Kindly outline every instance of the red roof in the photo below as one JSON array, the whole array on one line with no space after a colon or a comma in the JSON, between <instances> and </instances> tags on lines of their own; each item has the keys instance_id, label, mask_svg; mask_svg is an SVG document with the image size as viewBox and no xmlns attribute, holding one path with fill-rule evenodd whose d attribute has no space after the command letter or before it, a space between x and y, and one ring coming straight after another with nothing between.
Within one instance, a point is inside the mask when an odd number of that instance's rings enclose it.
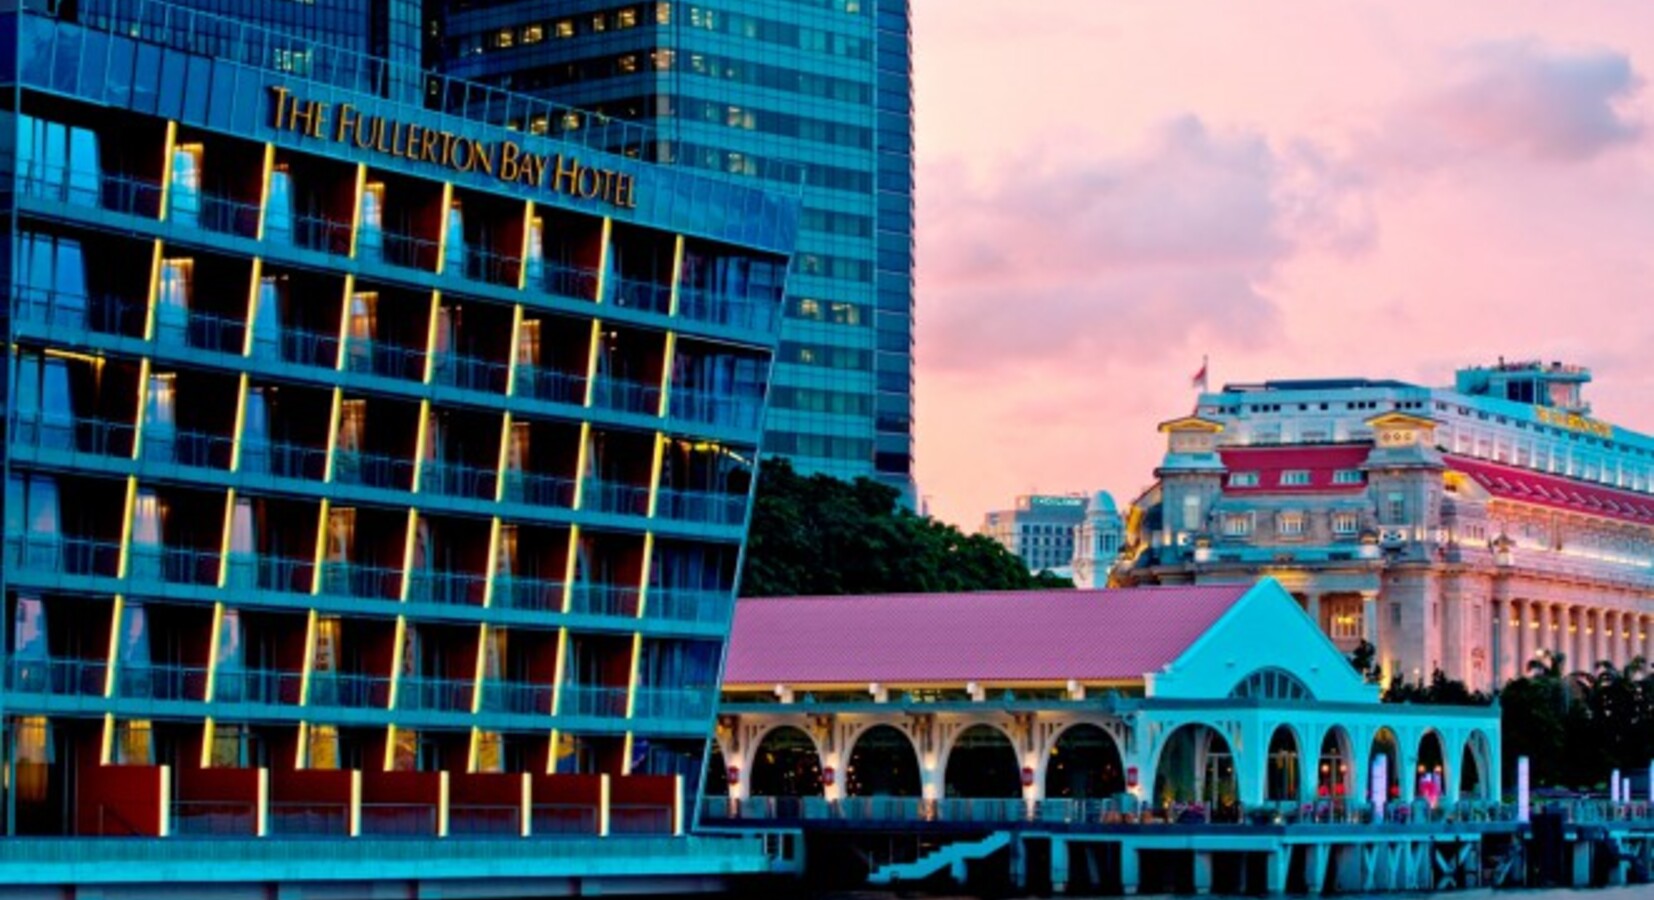
<instances>
[{"instance_id":1,"label":"red roof","mask_svg":"<svg viewBox=\"0 0 1654 900\"><path fill-rule=\"evenodd\" d=\"M1498 498L1589 515L1641 524L1654 523L1654 496L1616 489L1471 458L1450 455L1445 457L1449 468L1467 475Z\"/></svg>"},{"instance_id":2,"label":"red roof","mask_svg":"<svg viewBox=\"0 0 1654 900\"><path fill-rule=\"evenodd\" d=\"M1345 484L1334 482L1335 472L1342 470L1358 470L1367 460L1371 447L1366 444L1354 445L1312 446L1224 447L1218 451L1230 476L1240 472L1254 472L1258 473L1257 484L1250 486L1234 484L1232 478L1228 479L1224 489L1228 493L1286 493L1359 492L1365 489L1364 479ZM1288 471L1306 471L1309 477L1307 484L1285 485L1281 483L1282 473Z\"/></svg>"},{"instance_id":3,"label":"red roof","mask_svg":"<svg viewBox=\"0 0 1654 900\"><path fill-rule=\"evenodd\" d=\"M726 685L899 684L1139 679L1173 661L1251 588L1248 584L1120 589L744 599L737 603L724 680Z\"/></svg>"}]
</instances>

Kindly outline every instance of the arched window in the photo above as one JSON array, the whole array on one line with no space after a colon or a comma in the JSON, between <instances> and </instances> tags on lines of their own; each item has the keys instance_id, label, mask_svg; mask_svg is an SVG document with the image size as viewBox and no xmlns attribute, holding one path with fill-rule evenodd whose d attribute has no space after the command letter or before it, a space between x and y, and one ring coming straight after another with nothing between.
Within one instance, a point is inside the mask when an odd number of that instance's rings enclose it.
<instances>
[{"instance_id":1,"label":"arched window","mask_svg":"<svg viewBox=\"0 0 1654 900\"><path fill-rule=\"evenodd\" d=\"M1270 667L1254 671L1239 682L1230 692L1230 698L1250 698L1276 700L1308 701L1314 699L1313 693L1303 681L1282 669Z\"/></svg>"}]
</instances>

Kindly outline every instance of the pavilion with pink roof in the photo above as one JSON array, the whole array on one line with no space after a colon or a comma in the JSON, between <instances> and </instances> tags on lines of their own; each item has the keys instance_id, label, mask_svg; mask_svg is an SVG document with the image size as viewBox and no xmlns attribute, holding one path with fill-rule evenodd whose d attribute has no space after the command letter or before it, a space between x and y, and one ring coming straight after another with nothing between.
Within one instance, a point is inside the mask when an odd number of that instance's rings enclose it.
<instances>
[{"instance_id":1,"label":"pavilion with pink roof","mask_svg":"<svg viewBox=\"0 0 1654 900\"><path fill-rule=\"evenodd\" d=\"M1267 804L1360 806L1452 803L1500 796L1498 709L1387 704L1279 584L1268 578L1254 584L1209 584L1126 589L747 599L738 603L727 654L714 760L709 770L703 817L846 817L901 809L917 817L1004 815L1010 808L1078 818L1185 804L1214 816Z\"/></svg>"}]
</instances>

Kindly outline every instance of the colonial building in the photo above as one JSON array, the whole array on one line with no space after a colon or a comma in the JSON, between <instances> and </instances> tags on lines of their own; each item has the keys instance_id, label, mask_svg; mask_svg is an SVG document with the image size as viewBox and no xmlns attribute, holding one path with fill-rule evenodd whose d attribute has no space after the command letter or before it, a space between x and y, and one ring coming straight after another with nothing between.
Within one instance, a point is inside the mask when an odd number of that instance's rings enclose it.
<instances>
[{"instance_id":1,"label":"colonial building","mask_svg":"<svg viewBox=\"0 0 1654 900\"><path fill-rule=\"evenodd\" d=\"M1501 362L1496 366L1462 370L1451 389L1360 379L1235 384L1201 397L1195 415L1162 423L1168 446L1154 485L1134 502L1114 579L1121 584L1177 584L1249 581L1265 575L1281 581L1340 648L1353 652L1363 640L1373 645L1384 678L1428 679L1435 669L1484 690L1520 675L1531 660L1564 654L1569 670L1654 655L1654 440L1592 417L1580 394L1590 372L1573 365Z\"/></svg>"}]
</instances>

